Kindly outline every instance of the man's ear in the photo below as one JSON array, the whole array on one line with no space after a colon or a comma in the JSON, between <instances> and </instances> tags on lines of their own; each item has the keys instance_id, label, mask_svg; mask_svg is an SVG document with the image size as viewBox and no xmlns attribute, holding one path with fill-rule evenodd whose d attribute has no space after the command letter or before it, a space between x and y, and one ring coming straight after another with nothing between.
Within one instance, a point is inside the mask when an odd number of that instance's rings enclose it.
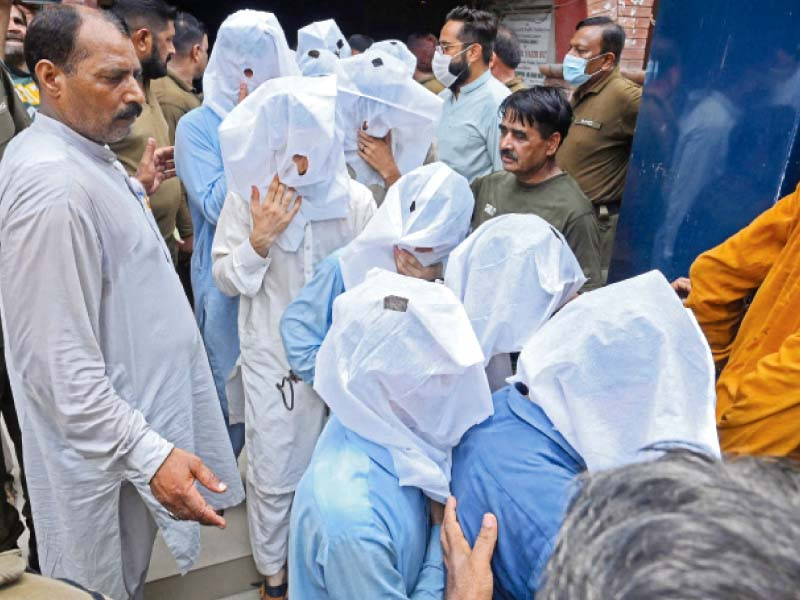
<instances>
[{"instance_id":1,"label":"man's ear","mask_svg":"<svg viewBox=\"0 0 800 600\"><path fill-rule=\"evenodd\" d=\"M553 132L549 137L547 141L546 155L549 157L554 157L561 143L562 139L560 132Z\"/></svg>"},{"instance_id":2,"label":"man's ear","mask_svg":"<svg viewBox=\"0 0 800 600\"><path fill-rule=\"evenodd\" d=\"M194 44L191 49L190 54L190 58L192 62L198 62L200 55L202 52L202 48L200 44Z\"/></svg>"},{"instance_id":3,"label":"man's ear","mask_svg":"<svg viewBox=\"0 0 800 600\"><path fill-rule=\"evenodd\" d=\"M614 69L616 65L616 55L613 53L607 53L601 65L601 69L606 71L610 71Z\"/></svg>"},{"instance_id":4,"label":"man's ear","mask_svg":"<svg viewBox=\"0 0 800 600\"><path fill-rule=\"evenodd\" d=\"M467 60L470 65L476 62L483 62L483 48L480 44L474 43L471 44L466 53Z\"/></svg>"},{"instance_id":5,"label":"man's ear","mask_svg":"<svg viewBox=\"0 0 800 600\"><path fill-rule=\"evenodd\" d=\"M131 40L138 57L140 58L150 56L152 52L154 41L153 36L150 30L146 28L141 28L134 31L131 35Z\"/></svg>"},{"instance_id":6,"label":"man's ear","mask_svg":"<svg viewBox=\"0 0 800 600\"><path fill-rule=\"evenodd\" d=\"M55 65L49 60L43 59L38 62L35 67L35 74L39 89L50 97L54 98L58 98L62 95L65 83L65 76L63 70Z\"/></svg>"}]
</instances>

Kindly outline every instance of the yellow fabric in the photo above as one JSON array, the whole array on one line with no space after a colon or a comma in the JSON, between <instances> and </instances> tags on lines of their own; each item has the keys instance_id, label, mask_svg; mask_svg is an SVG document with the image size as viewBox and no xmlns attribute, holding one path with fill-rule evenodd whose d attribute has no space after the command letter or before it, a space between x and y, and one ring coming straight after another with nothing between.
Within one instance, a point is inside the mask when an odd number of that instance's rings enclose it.
<instances>
[{"instance_id":1,"label":"yellow fabric","mask_svg":"<svg viewBox=\"0 0 800 600\"><path fill-rule=\"evenodd\" d=\"M743 454L763 454L781 456L797 454L800 440L800 185L795 192L781 200L747 227L719 246L701 255L692 266L690 273L693 289L686 303L694 312L708 340L718 367L722 369L717 385L717 421L722 451ZM747 300L754 294L752 303L746 311Z\"/></svg>"}]
</instances>

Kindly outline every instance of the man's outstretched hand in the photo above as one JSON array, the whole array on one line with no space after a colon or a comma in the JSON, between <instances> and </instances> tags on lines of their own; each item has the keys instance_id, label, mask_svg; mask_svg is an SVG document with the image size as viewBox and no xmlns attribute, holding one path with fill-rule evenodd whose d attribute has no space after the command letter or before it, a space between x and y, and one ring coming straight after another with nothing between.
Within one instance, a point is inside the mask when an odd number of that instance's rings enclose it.
<instances>
[{"instance_id":1,"label":"man's outstretched hand","mask_svg":"<svg viewBox=\"0 0 800 600\"><path fill-rule=\"evenodd\" d=\"M196 480L209 490L222 494L227 488L203 462L199 457L175 447L158 470L149 485L155 497L176 519L196 521L202 524L225 528L226 523L204 499L195 486Z\"/></svg>"},{"instance_id":2,"label":"man's outstretched hand","mask_svg":"<svg viewBox=\"0 0 800 600\"><path fill-rule=\"evenodd\" d=\"M457 520L455 497L449 497L445 508L443 525L441 531L441 541L444 554L443 558L447 571L446 600L491 600L493 592L493 576L491 568L491 560L497 540L498 530L496 517L488 512L484 517L481 528L473 548L470 547Z\"/></svg>"},{"instance_id":3,"label":"man's outstretched hand","mask_svg":"<svg viewBox=\"0 0 800 600\"><path fill-rule=\"evenodd\" d=\"M158 148L155 138L149 138L148 142L137 169L135 176L143 186L148 195L152 195L156 193L162 183L176 176L174 156L174 146Z\"/></svg>"}]
</instances>

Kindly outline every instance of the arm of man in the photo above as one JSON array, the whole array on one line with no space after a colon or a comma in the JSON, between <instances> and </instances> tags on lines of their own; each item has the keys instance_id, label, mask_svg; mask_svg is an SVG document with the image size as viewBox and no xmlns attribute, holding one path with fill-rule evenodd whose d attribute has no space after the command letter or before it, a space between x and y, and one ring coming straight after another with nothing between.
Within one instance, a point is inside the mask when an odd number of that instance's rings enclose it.
<instances>
[{"instance_id":1,"label":"arm of man","mask_svg":"<svg viewBox=\"0 0 800 600\"><path fill-rule=\"evenodd\" d=\"M796 225L800 208L800 185L794 193L784 198L742 230L717 247L703 254L695 261L690 270L691 292L686 302L687 307L692 309L711 347L715 362L719 364L727 359L742 317L745 298L760 286L784 246L791 232Z\"/></svg>"},{"instance_id":2,"label":"arm of man","mask_svg":"<svg viewBox=\"0 0 800 600\"><path fill-rule=\"evenodd\" d=\"M193 225L189 209L185 192L182 189L181 200L178 212L176 216L176 226L181 239L185 245L186 241L191 241L193 237ZM191 252L191 246L187 247L182 247L181 250L188 253Z\"/></svg>"},{"instance_id":3,"label":"arm of man","mask_svg":"<svg viewBox=\"0 0 800 600\"><path fill-rule=\"evenodd\" d=\"M590 291L602 287L603 281L601 267L599 233L597 221L593 213L589 212L568 222L563 232L565 238L578 261L587 279L581 291Z\"/></svg>"},{"instance_id":4,"label":"arm of man","mask_svg":"<svg viewBox=\"0 0 800 600\"><path fill-rule=\"evenodd\" d=\"M356 598L390 600L441 600L444 593L444 573L440 546L437 538L440 534L440 526L434 526L432 530L424 562L415 589L408 595L402 575L397 569L398 557L393 541L384 533L375 528L363 527L348 531L330 542L323 567L327 592L331 600L352 600Z\"/></svg>"},{"instance_id":5,"label":"arm of man","mask_svg":"<svg viewBox=\"0 0 800 600\"><path fill-rule=\"evenodd\" d=\"M209 223L216 226L227 194L227 186L221 154L212 146L206 132L199 128L194 119L190 117L181 119L178 123L175 135L175 161L178 175L187 190L188 200L198 213L202 214Z\"/></svg>"},{"instance_id":6,"label":"arm of man","mask_svg":"<svg viewBox=\"0 0 800 600\"><path fill-rule=\"evenodd\" d=\"M291 370L308 384L313 385L317 353L332 323L333 302L345 289L337 256L329 256L318 265L312 278L302 289L294 301L289 304L282 317L280 329L284 347Z\"/></svg>"}]
</instances>

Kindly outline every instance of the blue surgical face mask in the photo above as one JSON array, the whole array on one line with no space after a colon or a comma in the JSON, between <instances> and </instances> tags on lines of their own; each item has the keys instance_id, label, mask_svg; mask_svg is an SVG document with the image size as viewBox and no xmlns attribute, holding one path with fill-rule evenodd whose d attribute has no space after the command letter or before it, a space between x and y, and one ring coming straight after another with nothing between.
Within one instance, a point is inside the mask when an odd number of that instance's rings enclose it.
<instances>
[{"instance_id":1,"label":"blue surgical face mask","mask_svg":"<svg viewBox=\"0 0 800 600\"><path fill-rule=\"evenodd\" d=\"M564 57L563 64L563 77L569 84L575 87L579 87L588 81L600 71L592 74L587 74L585 70L589 62L606 55L602 54L589 59L586 59L569 54Z\"/></svg>"}]
</instances>

